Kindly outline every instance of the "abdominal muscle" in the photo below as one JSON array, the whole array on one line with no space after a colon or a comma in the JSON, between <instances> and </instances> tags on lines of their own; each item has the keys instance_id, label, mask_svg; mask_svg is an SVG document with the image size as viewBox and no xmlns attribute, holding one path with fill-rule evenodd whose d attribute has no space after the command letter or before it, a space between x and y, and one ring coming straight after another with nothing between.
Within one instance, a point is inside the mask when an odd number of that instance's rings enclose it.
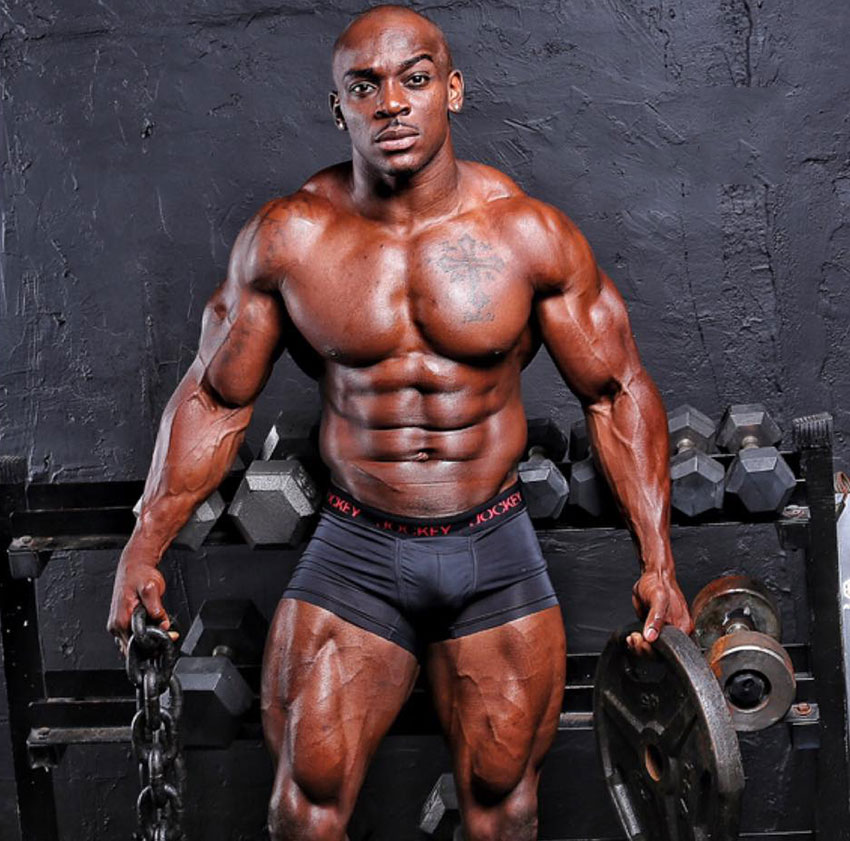
<instances>
[{"instance_id":1,"label":"abdominal muscle","mask_svg":"<svg viewBox=\"0 0 850 841\"><path fill-rule=\"evenodd\" d=\"M521 399L519 370L512 359L505 359L489 368L459 366L438 381L394 382L393 367L400 371L410 366L377 366L378 370L329 366L322 381L323 407L320 446L334 482L364 504L402 517L449 516L477 506L516 481L516 465L524 447L526 432L525 415Z\"/></svg>"}]
</instances>

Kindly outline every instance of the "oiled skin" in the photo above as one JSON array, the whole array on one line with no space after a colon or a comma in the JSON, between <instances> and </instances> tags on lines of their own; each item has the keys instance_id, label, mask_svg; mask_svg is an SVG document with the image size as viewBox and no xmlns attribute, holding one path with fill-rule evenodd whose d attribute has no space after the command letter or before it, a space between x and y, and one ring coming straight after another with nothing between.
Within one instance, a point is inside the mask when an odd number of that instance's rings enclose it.
<instances>
[{"instance_id":1,"label":"oiled skin","mask_svg":"<svg viewBox=\"0 0 850 841\"><path fill-rule=\"evenodd\" d=\"M322 396L321 450L336 482L366 504L405 516L447 515L473 507L513 482L525 434L519 373L543 340L567 383L582 401L599 460L635 539L642 571L633 591L634 606L647 623L635 647L648 647L666 621L690 632L691 620L675 577L669 542L668 426L658 392L640 363L621 298L597 265L583 236L561 212L525 195L508 177L483 165L455 160L447 116L463 104L463 78L452 69L440 30L408 9L381 7L357 18L345 31L334 54L333 118L352 138L352 162L323 170L293 195L267 203L239 234L227 274L206 307L198 355L164 411L138 522L118 564L108 627L125 646L131 612L139 600L164 629L170 626L161 602L165 584L156 564L193 509L226 476L273 363L285 347L318 382ZM419 665L409 652L312 605L283 598L272 623L264 655L262 701L264 733L277 767L268 826L273 839L342 839L369 759L413 686ZM556 730L564 683L565 643L559 608L551 608L486 631L430 646L424 662L453 755L466 837L472 841L532 841L536 836L538 770ZM385 143L377 135L388 128L397 133Z\"/></svg>"},{"instance_id":2,"label":"oiled skin","mask_svg":"<svg viewBox=\"0 0 850 841\"><path fill-rule=\"evenodd\" d=\"M514 479L525 436L519 373L535 351L531 325L534 288L528 279L533 241L523 229L537 224L541 256L545 246L545 208L523 195L507 178L483 166L458 162L462 208L450 219L401 230L364 219L342 202L351 178L350 165L337 166L312 178L296 196L269 204L237 248L236 261L247 262L240 249L252 250L251 262L280 294L295 329L321 358L323 406L321 448L334 480L366 504L408 516L444 515L461 511L489 498Z\"/></svg>"}]
</instances>

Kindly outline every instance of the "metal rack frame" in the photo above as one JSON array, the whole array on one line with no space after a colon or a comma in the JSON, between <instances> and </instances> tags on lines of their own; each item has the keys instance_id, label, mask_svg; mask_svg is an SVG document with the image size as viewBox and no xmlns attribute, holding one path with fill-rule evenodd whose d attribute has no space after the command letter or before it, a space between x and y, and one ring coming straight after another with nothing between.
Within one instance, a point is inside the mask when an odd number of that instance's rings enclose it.
<instances>
[{"instance_id":1,"label":"metal rack frame","mask_svg":"<svg viewBox=\"0 0 850 841\"><path fill-rule=\"evenodd\" d=\"M136 707L132 691L122 672L45 672L40 649L35 580L55 551L123 547L133 526L132 506L141 493L142 482L107 482L76 484L27 484L24 459L0 458L0 549L5 550L9 563L0 563L0 623L16 786L16 802L22 839L57 840L59 835L51 770L68 744L129 742L129 722ZM775 521L782 546L805 550L810 613L810 645L788 646L796 670L813 673L813 686L806 688L809 712L789 714L789 724L818 729L818 774L814 837L830 841L850 841L850 579L850 511L835 510L831 418L822 414L794 421L796 451L785 454L799 478L793 501L797 506L795 517L756 517L736 510L695 522L723 524ZM591 655L569 655L570 675L560 727L592 727L590 696L595 658ZM415 692L393 729L405 732L436 732L436 723L425 698ZM598 529L622 527L616 520L593 520L568 507L559 522L539 524L539 531L554 534L567 529ZM240 536L226 521L208 538L207 545L242 543ZM254 709L243 726L240 737L260 738L259 717ZM259 668L245 670L250 685L258 686ZM77 684L88 687L86 698L75 700ZM224 492L235 490L236 476L226 479Z\"/></svg>"}]
</instances>

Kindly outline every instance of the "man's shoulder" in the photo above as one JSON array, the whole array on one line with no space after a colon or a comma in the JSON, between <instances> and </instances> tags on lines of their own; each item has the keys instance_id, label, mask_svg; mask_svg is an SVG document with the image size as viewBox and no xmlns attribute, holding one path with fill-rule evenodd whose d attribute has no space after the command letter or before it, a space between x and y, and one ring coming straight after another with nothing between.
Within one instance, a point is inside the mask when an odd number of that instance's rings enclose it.
<instances>
[{"instance_id":1,"label":"man's shoulder","mask_svg":"<svg viewBox=\"0 0 850 841\"><path fill-rule=\"evenodd\" d=\"M293 193L271 199L260 208L255 217L262 227L280 228L294 222L306 222L315 223L328 219L337 211L336 199L344 188L345 179L344 174L346 164L339 164L320 171L313 175Z\"/></svg>"},{"instance_id":2,"label":"man's shoulder","mask_svg":"<svg viewBox=\"0 0 850 841\"><path fill-rule=\"evenodd\" d=\"M293 193L273 198L265 202L246 223L238 236L231 254L230 271L233 276L241 278L246 283L263 287L276 287L279 279L287 273L291 265L303 259L307 249L316 242L337 212L328 188L329 181L334 176L330 173L331 167L315 175Z\"/></svg>"},{"instance_id":3,"label":"man's shoulder","mask_svg":"<svg viewBox=\"0 0 850 841\"><path fill-rule=\"evenodd\" d=\"M302 195L312 209L327 213L338 212L341 205L345 205L350 197L350 186L352 182L352 162L349 160L326 167L312 175L302 186L298 192Z\"/></svg>"},{"instance_id":4,"label":"man's shoulder","mask_svg":"<svg viewBox=\"0 0 850 841\"><path fill-rule=\"evenodd\" d=\"M473 194L483 202L495 201L522 197L526 195L517 183L506 174L495 168L476 161L463 160L458 162L461 174L466 186L467 191Z\"/></svg>"},{"instance_id":5,"label":"man's shoulder","mask_svg":"<svg viewBox=\"0 0 850 841\"><path fill-rule=\"evenodd\" d=\"M496 168L481 163L470 161L461 161L466 176L486 207L492 201L492 209L505 222L518 222L528 231L533 229L538 233L548 233L562 237L579 231L575 225L565 213L557 207L534 197L525 192L514 180Z\"/></svg>"},{"instance_id":6,"label":"man's shoulder","mask_svg":"<svg viewBox=\"0 0 850 841\"><path fill-rule=\"evenodd\" d=\"M315 174L293 193L276 197L265 202L248 221L244 227L241 236L254 251L272 251L282 254L281 247L290 252L299 244L304 245L327 226L338 213L338 202L333 198L342 188L342 171L345 165L337 165L323 170Z\"/></svg>"},{"instance_id":7,"label":"man's shoulder","mask_svg":"<svg viewBox=\"0 0 850 841\"><path fill-rule=\"evenodd\" d=\"M557 209L527 194L515 181L502 171L488 165L471 161L461 161L464 177L484 209L494 214L504 225L515 221L525 226L529 224L552 225L556 224L559 216L564 216Z\"/></svg>"},{"instance_id":8,"label":"man's shoulder","mask_svg":"<svg viewBox=\"0 0 850 841\"><path fill-rule=\"evenodd\" d=\"M482 164L463 162L471 166L470 172L486 187L478 192L482 199L481 207L488 220L488 224L498 230L500 240L509 245L521 259L541 289L560 289L567 278L573 277L579 268L594 265L594 259L588 242L575 223L560 208L529 195L504 173Z\"/></svg>"}]
</instances>

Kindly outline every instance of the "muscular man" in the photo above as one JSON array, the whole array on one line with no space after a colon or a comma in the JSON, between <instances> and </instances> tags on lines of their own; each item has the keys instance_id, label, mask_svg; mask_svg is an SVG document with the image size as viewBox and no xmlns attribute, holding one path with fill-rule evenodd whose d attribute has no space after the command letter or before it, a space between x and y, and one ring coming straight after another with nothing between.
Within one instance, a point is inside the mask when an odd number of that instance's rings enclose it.
<instances>
[{"instance_id":1,"label":"muscular man","mask_svg":"<svg viewBox=\"0 0 850 841\"><path fill-rule=\"evenodd\" d=\"M138 601L167 629L158 561L195 506L216 488L229 469L272 365L284 348L318 379L322 397L321 451L333 483L322 518L275 613L266 648L261 699L264 731L277 766L268 822L274 839L342 839L370 758L424 666L452 753L466 839L524 841L536 838L538 774L556 730L565 678L565 642L561 615L516 482L526 432L519 374L543 342L584 409L596 453L634 537L642 567L632 600L645 625L636 647L647 648L665 622L691 632L691 620L675 578L669 539L668 441L664 408L635 348L622 298L596 263L585 238L562 212L525 195L509 177L487 166L455 159L449 117L463 107L463 82L439 28L409 9L382 5L354 19L334 45L331 108L336 125L352 139L352 161L320 171L293 195L271 201L246 225L235 243L226 279L206 305L199 353L165 409L137 526L119 561L108 628L125 646L131 612Z\"/></svg>"}]
</instances>

